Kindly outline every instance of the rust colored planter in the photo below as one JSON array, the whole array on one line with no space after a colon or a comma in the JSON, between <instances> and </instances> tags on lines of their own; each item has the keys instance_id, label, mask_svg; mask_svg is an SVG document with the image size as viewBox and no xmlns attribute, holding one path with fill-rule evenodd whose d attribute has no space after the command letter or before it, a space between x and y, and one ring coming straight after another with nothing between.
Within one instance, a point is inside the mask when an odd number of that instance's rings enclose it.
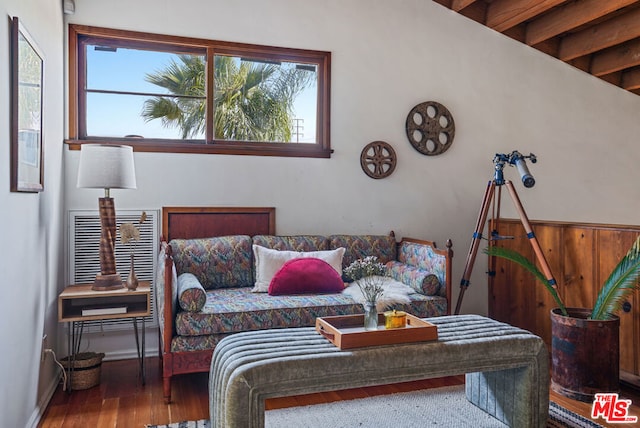
<instances>
[{"instance_id":1,"label":"rust colored planter","mask_svg":"<svg viewBox=\"0 0 640 428\"><path fill-rule=\"evenodd\" d=\"M552 346L552 364L551 387L556 392L569 398L587 402L593 401L595 393L602 392L617 392L619 388L619 330L620 322L619 317L604 321L587 319L592 310L580 308L567 308L568 316L561 315L560 308L551 310Z\"/></svg>"}]
</instances>

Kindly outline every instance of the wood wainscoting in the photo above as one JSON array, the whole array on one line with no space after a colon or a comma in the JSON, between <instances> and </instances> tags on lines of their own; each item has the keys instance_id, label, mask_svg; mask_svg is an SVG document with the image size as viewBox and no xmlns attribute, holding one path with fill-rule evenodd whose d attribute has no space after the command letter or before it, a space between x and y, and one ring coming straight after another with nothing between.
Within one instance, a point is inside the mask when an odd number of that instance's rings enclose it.
<instances>
[{"instance_id":1,"label":"wood wainscoting","mask_svg":"<svg viewBox=\"0 0 640 428\"><path fill-rule=\"evenodd\" d=\"M640 226L544 221L531 221L532 227L558 285L559 293L567 307L592 308L599 290L614 268L627 252L640 233ZM545 287L530 274L515 264L501 258L489 258L488 298L489 317L529 330L542 337L547 345L551 345L551 329L550 312L556 305ZM640 293L636 292L628 301L620 312L620 359L621 379L639 385L640 376ZM495 226L499 239L496 244L518 251L533 261L537 259L519 219L499 219Z\"/></svg>"}]
</instances>

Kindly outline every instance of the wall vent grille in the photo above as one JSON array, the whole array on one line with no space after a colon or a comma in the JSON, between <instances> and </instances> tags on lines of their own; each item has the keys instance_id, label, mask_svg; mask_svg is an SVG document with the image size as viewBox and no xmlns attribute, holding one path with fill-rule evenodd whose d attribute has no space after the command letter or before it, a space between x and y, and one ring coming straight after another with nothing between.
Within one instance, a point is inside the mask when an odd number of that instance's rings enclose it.
<instances>
[{"instance_id":1,"label":"wall vent grille","mask_svg":"<svg viewBox=\"0 0 640 428\"><path fill-rule=\"evenodd\" d=\"M87 211L71 210L69 216L69 284L92 283L100 269L99 252L101 228L99 215L98 211ZM159 247L159 210L116 210L116 222L118 230L122 223L132 223L140 229L140 240L135 243L135 271L139 280L149 281L153 290L155 283L154 274L157 262L157 251ZM124 281L129 271L131 249L128 244L121 244L119 231L115 249L116 269ZM131 319L91 322L86 322L84 327L93 332L96 328L102 330L119 330L130 327ZM145 319L146 326L157 326L155 314L155 304L152 292L151 299L151 315ZM147 216L145 223L139 224L142 212L146 212Z\"/></svg>"}]
</instances>

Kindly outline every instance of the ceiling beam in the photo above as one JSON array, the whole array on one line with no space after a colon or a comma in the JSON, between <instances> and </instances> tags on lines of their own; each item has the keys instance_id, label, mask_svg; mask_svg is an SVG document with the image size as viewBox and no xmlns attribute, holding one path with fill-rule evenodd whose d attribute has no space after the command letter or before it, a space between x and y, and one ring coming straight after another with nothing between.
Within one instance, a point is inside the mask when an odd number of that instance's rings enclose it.
<instances>
[{"instance_id":1,"label":"ceiling beam","mask_svg":"<svg viewBox=\"0 0 640 428\"><path fill-rule=\"evenodd\" d=\"M560 43L560 40L557 38L553 38L537 44L534 48L538 50L549 55L557 58L558 51Z\"/></svg>"},{"instance_id":2,"label":"ceiling beam","mask_svg":"<svg viewBox=\"0 0 640 428\"><path fill-rule=\"evenodd\" d=\"M601 76L600 75L600 79L617 86L621 86L622 74L621 72L616 72L614 73L609 74Z\"/></svg>"},{"instance_id":3,"label":"ceiling beam","mask_svg":"<svg viewBox=\"0 0 640 428\"><path fill-rule=\"evenodd\" d=\"M435 2L445 7L450 8L451 4L451 0L432 0Z\"/></svg>"},{"instance_id":4,"label":"ceiling beam","mask_svg":"<svg viewBox=\"0 0 640 428\"><path fill-rule=\"evenodd\" d=\"M465 8L476 1L477 0L452 0L450 8L455 11L458 12Z\"/></svg>"},{"instance_id":5,"label":"ceiling beam","mask_svg":"<svg viewBox=\"0 0 640 428\"><path fill-rule=\"evenodd\" d=\"M568 62L568 63L581 70L587 73L589 73L591 57L590 55L586 55L586 56L576 58Z\"/></svg>"},{"instance_id":6,"label":"ceiling beam","mask_svg":"<svg viewBox=\"0 0 640 428\"><path fill-rule=\"evenodd\" d=\"M533 20L527 25L526 40L527 45L535 45L560 34L571 30L622 8L638 2L640 0L610 0L606 1L598 0L581 0L583 1L574 2L563 5L538 19Z\"/></svg>"},{"instance_id":7,"label":"ceiling beam","mask_svg":"<svg viewBox=\"0 0 640 428\"><path fill-rule=\"evenodd\" d=\"M600 76L628 68L640 65L640 39L636 39L631 42L606 50L601 53L594 54L592 59L590 73L596 76Z\"/></svg>"},{"instance_id":8,"label":"ceiling beam","mask_svg":"<svg viewBox=\"0 0 640 428\"><path fill-rule=\"evenodd\" d=\"M485 20L486 14L487 4L483 1L475 1L469 5L458 13L483 25Z\"/></svg>"},{"instance_id":9,"label":"ceiling beam","mask_svg":"<svg viewBox=\"0 0 640 428\"><path fill-rule=\"evenodd\" d=\"M497 0L490 3L488 7L485 25L497 31L502 32L546 11L552 8L568 1L569 0Z\"/></svg>"},{"instance_id":10,"label":"ceiling beam","mask_svg":"<svg viewBox=\"0 0 640 428\"><path fill-rule=\"evenodd\" d=\"M640 36L640 7L625 14L608 20L566 37L562 40L559 52L559 59L566 61L604 49Z\"/></svg>"},{"instance_id":11,"label":"ceiling beam","mask_svg":"<svg viewBox=\"0 0 640 428\"><path fill-rule=\"evenodd\" d=\"M622 78L622 87L627 90L635 91L636 90L640 90L640 68L637 68L630 71L624 72Z\"/></svg>"}]
</instances>

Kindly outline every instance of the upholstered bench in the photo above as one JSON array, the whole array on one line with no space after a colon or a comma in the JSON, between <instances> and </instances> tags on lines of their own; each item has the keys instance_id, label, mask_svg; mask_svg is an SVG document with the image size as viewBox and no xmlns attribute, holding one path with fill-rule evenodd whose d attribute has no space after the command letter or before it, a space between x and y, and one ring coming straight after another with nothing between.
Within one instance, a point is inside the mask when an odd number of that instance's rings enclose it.
<instances>
[{"instance_id":1,"label":"upholstered bench","mask_svg":"<svg viewBox=\"0 0 640 428\"><path fill-rule=\"evenodd\" d=\"M264 427L264 402L267 398L385 384L466 373L466 395L468 400L511 427L545 427L547 418L549 395L548 351L540 338L526 331L484 317L473 315L430 317L428 321L438 326L438 341L386 346L377 346L342 351L311 328L279 329L240 333L224 338L215 349L211 365L209 391L211 427Z\"/></svg>"}]
</instances>

